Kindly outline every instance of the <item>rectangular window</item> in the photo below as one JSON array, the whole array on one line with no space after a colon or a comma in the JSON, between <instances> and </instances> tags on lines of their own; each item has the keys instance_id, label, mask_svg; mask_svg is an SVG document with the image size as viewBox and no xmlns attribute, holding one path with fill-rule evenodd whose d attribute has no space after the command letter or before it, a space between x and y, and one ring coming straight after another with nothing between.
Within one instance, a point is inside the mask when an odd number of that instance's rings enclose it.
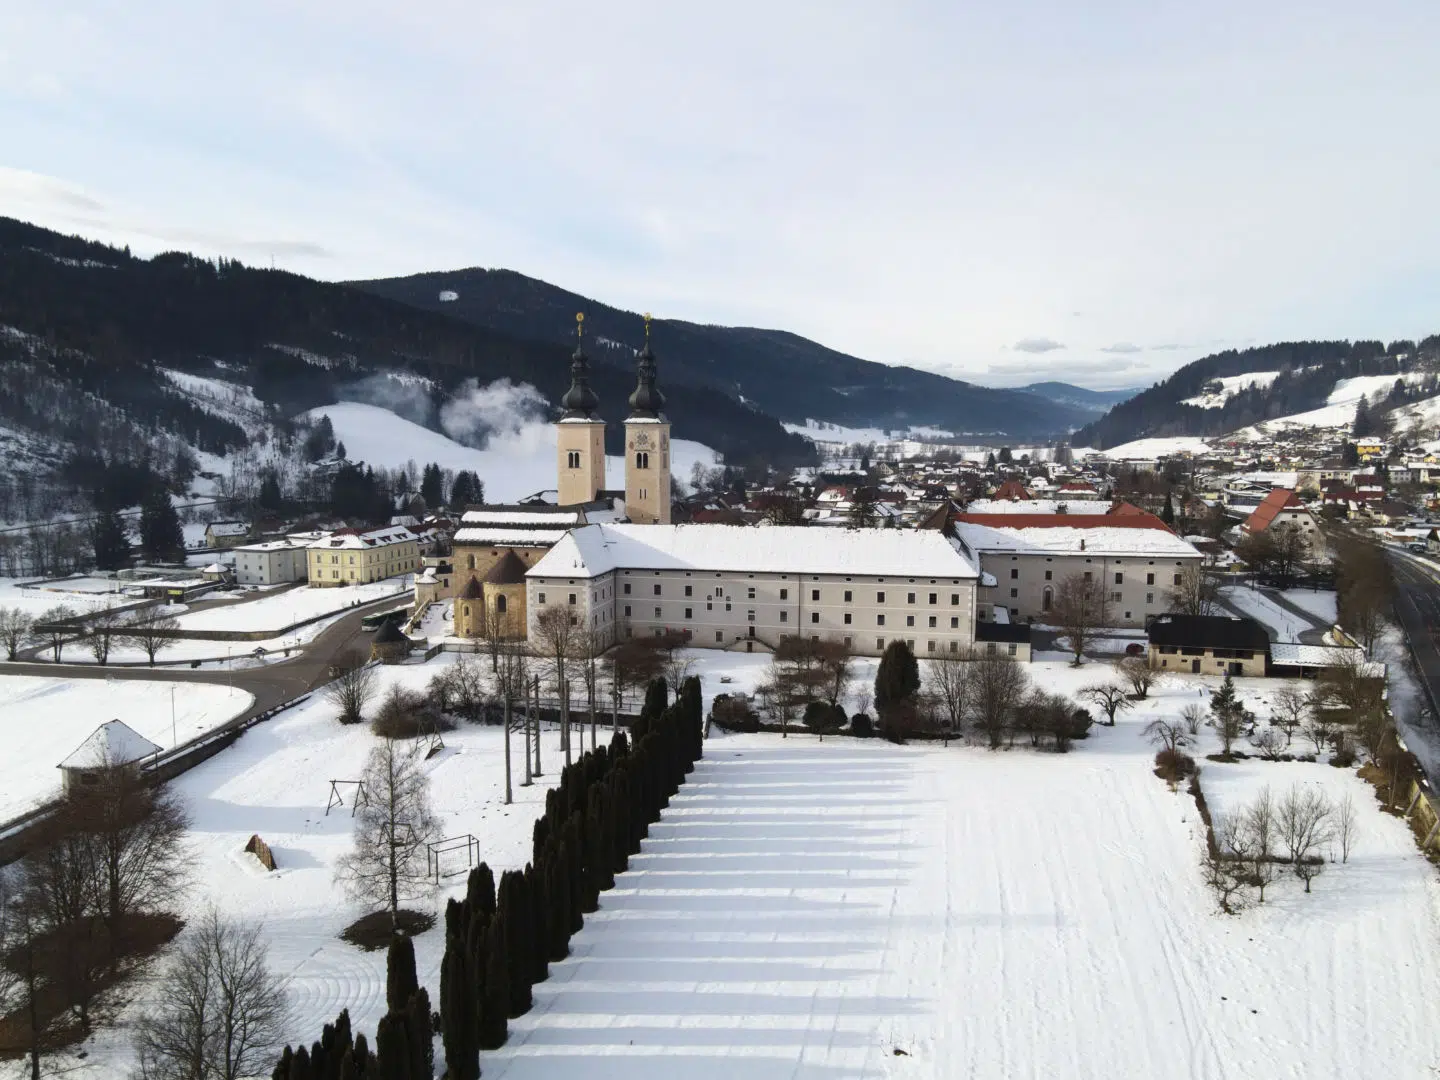
<instances>
[{"instance_id":1,"label":"rectangular window","mask_svg":"<svg viewBox=\"0 0 1440 1080\"><path fill-rule=\"evenodd\" d=\"M877 626L885 626L885 615L880 613L877 617Z\"/></svg>"},{"instance_id":2,"label":"rectangular window","mask_svg":"<svg viewBox=\"0 0 1440 1080\"><path fill-rule=\"evenodd\" d=\"M545 592L539 592L537 596L538 603L543 606L546 602L546 596Z\"/></svg>"},{"instance_id":3,"label":"rectangular window","mask_svg":"<svg viewBox=\"0 0 1440 1080\"><path fill-rule=\"evenodd\" d=\"M662 595L662 588L661 584L656 583L653 587L653 593L656 597Z\"/></svg>"},{"instance_id":4,"label":"rectangular window","mask_svg":"<svg viewBox=\"0 0 1440 1080\"><path fill-rule=\"evenodd\" d=\"M1053 579L1053 572L1047 569L1044 573L1044 580L1048 581Z\"/></svg>"},{"instance_id":5,"label":"rectangular window","mask_svg":"<svg viewBox=\"0 0 1440 1080\"><path fill-rule=\"evenodd\" d=\"M811 594L811 598L813 602L818 602L820 599L820 590L816 589L812 589Z\"/></svg>"},{"instance_id":6,"label":"rectangular window","mask_svg":"<svg viewBox=\"0 0 1440 1080\"><path fill-rule=\"evenodd\" d=\"M1123 584L1123 573L1117 571L1114 576L1114 584L1119 585Z\"/></svg>"},{"instance_id":7,"label":"rectangular window","mask_svg":"<svg viewBox=\"0 0 1440 1080\"><path fill-rule=\"evenodd\" d=\"M1182 586L1182 575L1178 573L1174 575L1173 584L1176 586Z\"/></svg>"},{"instance_id":8,"label":"rectangular window","mask_svg":"<svg viewBox=\"0 0 1440 1080\"><path fill-rule=\"evenodd\" d=\"M717 643L723 643L724 639L723 631L716 630L715 633L715 639Z\"/></svg>"},{"instance_id":9,"label":"rectangular window","mask_svg":"<svg viewBox=\"0 0 1440 1080\"><path fill-rule=\"evenodd\" d=\"M952 640L949 643L949 652L953 654L958 653L958 642Z\"/></svg>"},{"instance_id":10,"label":"rectangular window","mask_svg":"<svg viewBox=\"0 0 1440 1080\"><path fill-rule=\"evenodd\" d=\"M851 613L847 612L843 614L843 625L851 625L852 621L852 617Z\"/></svg>"},{"instance_id":11,"label":"rectangular window","mask_svg":"<svg viewBox=\"0 0 1440 1080\"><path fill-rule=\"evenodd\" d=\"M951 606L958 606L960 603L960 594L951 594Z\"/></svg>"},{"instance_id":12,"label":"rectangular window","mask_svg":"<svg viewBox=\"0 0 1440 1080\"><path fill-rule=\"evenodd\" d=\"M876 645L877 650L882 651L885 647L885 640L882 636L876 639L877 644Z\"/></svg>"},{"instance_id":13,"label":"rectangular window","mask_svg":"<svg viewBox=\"0 0 1440 1080\"><path fill-rule=\"evenodd\" d=\"M1012 642L1008 644L1007 648L1008 650L1008 654L1013 657L1013 656L1017 655L1017 644Z\"/></svg>"},{"instance_id":14,"label":"rectangular window","mask_svg":"<svg viewBox=\"0 0 1440 1080\"><path fill-rule=\"evenodd\" d=\"M754 587L747 587L747 599L755 599L756 591Z\"/></svg>"},{"instance_id":15,"label":"rectangular window","mask_svg":"<svg viewBox=\"0 0 1440 1080\"><path fill-rule=\"evenodd\" d=\"M952 629L959 629L959 617L952 617L950 621L950 625Z\"/></svg>"},{"instance_id":16,"label":"rectangular window","mask_svg":"<svg viewBox=\"0 0 1440 1080\"><path fill-rule=\"evenodd\" d=\"M819 613L817 612L811 612L811 620L812 624L818 624L820 620Z\"/></svg>"},{"instance_id":17,"label":"rectangular window","mask_svg":"<svg viewBox=\"0 0 1440 1080\"><path fill-rule=\"evenodd\" d=\"M916 601L916 594L912 592L907 594L907 604L914 604Z\"/></svg>"},{"instance_id":18,"label":"rectangular window","mask_svg":"<svg viewBox=\"0 0 1440 1080\"><path fill-rule=\"evenodd\" d=\"M930 593L928 596L928 603L931 605L936 605L938 601L938 594L934 593Z\"/></svg>"},{"instance_id":19,"label":"rectangular window","mask_svg":"<svg viewBox=\"0 0 1440 1080\"><path fill-rule=\"evenodd\" d=\"M684 609L684 618L688 620L693 618L693 609L688 607Z\"/></svg>"},{"instance_id":20,"label":"rectangular window","mask_svg":"<svg viewBox=\"0 0 1440 1080\"><path fill-rule=\"evenodd\" d=\"M662 609L658 606L654 608L654 616L656 620L660 620L662 617Z\"/></svg>"},{"instance_id":21,"label":"rectangular window","mask_svg":"<svg viewBox=\"0 0 1440 1080\"><path fill-rule=\"evenodd\" d=\"M691 597L693 594L693 587L688 584L684 586L684 597Z\"/></svg>"},{"instance_id":22,"label":"rectangular window","mask_svg":"<svg viewBox=\"0 0 1440 1080\"><path fill-rule=\"evenodd\" d=\"M752 623L755 622L755 613L752 609L747 612L747 621Z\"/></svg>"},{"instance_id":23,"label":"rectangular window","mask_svg":"<svg viewBox=\"0 0 1440 1080\"><path fill-rule=\"evenodd\" d=\"M908 615L906 618L906 623L907 627L913 627L915 624L915 617L912 615Z\"/></svg>"},{"instance_id":24,"label":"rectangular window","mask_svg":"<svg viewBox=\"0 0 1440 1080\"><path fill-rule=\"evenodd\" d=\"M631 584L627 582L623 584L623 595L631 595Z\"/></svg>"},{"instance_id":25,"label":"rectangular window","mask_svg":"<svg viewBox=\"0 0 1440 1080\"><path fill-rule=\"evenodd\" d=\"M927 650L930 654L936 652L936 642L933 640L929 640L927 643Z\"/></svg>"},{"instance_id":26,"label":"rectangular window","mask_svg":"<svg viewBox=\"0 0 1440 1080\"><path fill-rule=\"evenodd\" d=\"M1010 596L1012 599L1018 597L1018 589L1014 588L1010 588Z\"/></svg>"},{"instance_id":27,"label":"rectangular window","mask_svg":"<svg viewBox=\"0 0 1440 1080\"><path fill-rule=\"evenodd\" d=\"M877 591L876 596L876 603L885 603L885 591Z\"/></svg>"},{"instance_id":28,"label":"rectangular window","mask_svg":"<svg viewBox=\"0 0 1440 1080\"><path fill-rule=\"evenodd\" d=\"M788 622L788 610L781 610L779 620L782 624Z\"/></svg>"},{"instance_id":29,"label":"rectangular window","mask_svg":"<svg viewBox=\"0 0 1440 1080\"><path fill-rule=\"evenodd\" d=\"M783 601L788 599L788 588L781 588L779 594L780 599Z\"/></svg>"},{"instance_id":30,"label":"rectangular window","mask_svg":"<svg viewBox=\"0 0 1440 1080\"><path fill-rule=\"evenodd\" d=\"M847 636L843 638L843 643L846 648L851 648L852 646L853 639Z\"/></svg>"},{"instance_id":31,"label":"rectangular window","mask_svg":"<svg viewBox=\"0 0 1440 1080\"><path fill-rule=\"evenodd\" d=\"M1018 568L1010 568L1010 580L1017 580L1019 575Z\"/></svg>"},{"instance_id":32,"label":"rectangular window","mask_svg":"<svg viewBox=\"0 0 1440 1080\"><path fill-rule=\"evenodd\" d=\"M1118 591L1111 592L1111 601L1119 603L1122 599L1122 593Z\"/></svg>"},{"instance_id":33,"label":"rectangular window","mask_svg":"<svg viewBox=\"0 0 1440 1080\"><path fill-rule=\"evenodd\" d=\"M624 605L624 614L626 617L630 617L632 613L631 605Z\"/></svg>"},{"instance_id":34,"label":"rectangular window","mask_svg":"<svg viewBox=\"0 0 1440 1080\"><path fill-rule=\"evenodd\" d=\"M1152 572L1146 574L1146 585L1155 585L1155 574Z\"/></svg>"},{"instance_id":35,"label":"rectangular window","mask_svg":"<svg viewBox=\"0 0 1440 1080\"><path fill-rule=\"evenodd\" d=\"M937 620L936 616L930 616L928 620L928 626L931 628L935 628L937 625Z\"/></svg>"},{"instance_id":36,"label":"rectangular window","mask_svg":"<svg viewBox=\"0 0 1440 1080\"><path fill-rule=\"evenodd\" d=\"M1083 575L1083 579L1085 582L1089 582L1093 580L1093 575L1091 571L1084 571Z\"/></svg>"},{"instance_id":37,"label":"rectangular window","mask_svg":"<svg viewBox=\"0 0 1440 1080\"><path fill-rule=\"evenodd\" d=\"M568 596L568 604L574 606L577 602L577 594L571 592Z\"/></svg>"},{"instance_id":38,"label":"rectangular window","mask_svg":"<svg viewBox=\"0 0 1440 1080\"><path fill-rule=\"evenodd\" d=\"M1154 603L1154 593L1147 593L1145 602L1148 606Z\"/></svg>"},{"instance_id":39,"label":"rectangular window","mask_svg":"<svg viewBox=\"0 0 1440 1080\"><path fill-rule=\"evenodd\" d=\"M844 602L848 603L852 602L852 590L845 590L843 596Z\"/></svg>"}]
</instances>

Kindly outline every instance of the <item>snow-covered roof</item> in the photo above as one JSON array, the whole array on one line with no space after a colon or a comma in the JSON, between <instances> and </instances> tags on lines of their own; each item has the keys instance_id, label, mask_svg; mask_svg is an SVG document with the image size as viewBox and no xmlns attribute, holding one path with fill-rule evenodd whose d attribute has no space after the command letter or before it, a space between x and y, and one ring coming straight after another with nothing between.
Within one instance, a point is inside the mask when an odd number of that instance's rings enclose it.
<instances>
[{"instance_id":1,"label":"snow-covered roof","mask_svg":"<svg viewBox=\"0 0 1440 1080\"><path fill-rule=\"evenodd\" d=\"M790 573L977 578L978 570L942 532L927 530L882 529L818 530L801 526L752 527L714 524L659 525L590 525L567 533L528 573L528 577L593 577L619 569L684 570L722 572Z\"/></svg>"},{"instance_id":2,"label":"snow-covered roof","mask_svg":"<svg viewBox=\"0 0 1440 1080\"><path fill-rule=\"evenodd\" d=\"M1124 527L1112 525L1087 525L1071 527L997 527L968 522L957 522L954 527L961 540L973 551L1030 554L1067 555L1071 554L1182 557L1200 558L1200 554L1193 546L1165 529Z\"/></svg>"},{"instance_id":3,"label":"snow-covered roof","mask_svg":"<svg viewBox=\"0 0 1440 1080\"><path fill-rule=\"evenodd\" d=\"M368 549L393 545L417 540L416 536L408 528L401 526L391 526L363 532L351 530L339 530L306 546L312 549Z\"/></svg>"},{"instance_id":4,"label":"snow-covered roof","mask_svg":"<svg viewBox=\"0 0 1440 1080\"><path fill-rule=\"evenodd\" d=\"M1102 515L1109 512L1112 504L1108 501L1092 499L1054 500L1032 498L1022 501L999 499L976 499L965 506L965 513L982 514L1050 514L1063 513L1093 515Z\"/></svg>"},{"instance_id":5,"label":"snow-covered roof","mask_svg":"<svg viewBox=\"0 0 1440 1080\"><path fill-rule=\"evenodd\" d=\"M225 522L213 522L209 524L208 528L212 535L221 536L243 536L248 534L250 530L248 523L229 521Z\"/></svg>"},{"instance_id":6,"label":"snow-covered roof","mask_svg":"<svg viewBox=\"0 0 1440 1080\"><path fill-rule=\"evenodd\" d=\"M504 546L547 546L555 544L567 534L568 530L563 529L553 530L519 528L513 527L486 528L478 527L457 529L453 539L456 544L474 544Z\"/></svg>"},{"instance_id":7,"label":"snow-covered roof","mask_svg":"<svg viewBox=\"0 0 1440 1080\"><path fill-rule=\"evenodd\" d=\"M580 511L557 508L553 511L535 510L469 510L462 515L462 525L472 526L497 525L503 524L518 525L579 525L583 520Z\"/></svg>"},{"instance_id":8,"label":"snow-covered roof","mask_svg":"<svg viewBox=\"0 0 1440 1080\"><path fill-rule=\"evenodd\" d=\"M287 538L237 546L230 550L237 553L262 553L304 547L310 542L325 534L307 534L302 538Z\"/></svg>"},{"instance_id":9,"label":"snow-covered roof","mask_svg":"<svg viewBox=\"0 0 1440 1080\"><path fill-rule=\"evenodd\" d=\"M87 769L129 764L160 752L162 748L140 735L122 721L113 720L99 726L81 745L58 765L63 769Z\"/></svg>"},{"instance_id":10,"label":"snow-covered roof","mask_svg":"<svg viewBox=\"0 0 1440 1080\"><path fill-rule=\"evenodd\" d=\"M1360 665L1364 663L1364 653L1360 649L1282 642L1274 642L1270 647L1272 663L1287 666L1326 667L1354 664Z\"/></svg>"},{"instance_id":11,"label":"snow-covered roof","mask_svg":"<svg viewBox=\"0 0 1440 1080\"><path fill-rule=\"evenodd\" d=\"M223 574L228 572L228 568L220 563L216 562L204 567L201 572L204 574Z\"/></svg>"}]
</instances>

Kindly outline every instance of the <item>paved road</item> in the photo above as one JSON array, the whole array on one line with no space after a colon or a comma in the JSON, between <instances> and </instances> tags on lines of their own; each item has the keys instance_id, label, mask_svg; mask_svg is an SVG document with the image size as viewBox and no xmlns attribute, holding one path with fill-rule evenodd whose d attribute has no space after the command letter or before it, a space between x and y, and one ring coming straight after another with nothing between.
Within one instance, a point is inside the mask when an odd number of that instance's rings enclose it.
<instances>
[{"instance_id":1,"label":"paved road","mask_svg":"<svg viewBox=\"0 0 1440 1080\"><path fill-rule=\"evenodd\" d=\"M1433 709L1418 716L1401 718L1411 749L1421 761L1433 786L1440 782L1440 719L1434 714L1434 704L1440 701L1440 644L1436 641L1440 632L1440 573L1420 561L1393 550L1388 550L1398 589L1394 613L1409 642L1416 672L1421 680Z\"/></svg>"}]
</instances>

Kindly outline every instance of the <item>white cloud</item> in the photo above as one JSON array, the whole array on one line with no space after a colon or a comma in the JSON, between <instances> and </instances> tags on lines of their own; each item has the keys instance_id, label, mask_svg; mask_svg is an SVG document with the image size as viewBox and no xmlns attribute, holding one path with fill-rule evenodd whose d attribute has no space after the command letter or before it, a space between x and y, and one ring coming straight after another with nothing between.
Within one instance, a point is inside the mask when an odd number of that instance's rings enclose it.
<instances>
[{"instance_id":1,"label":"white cloud","mask_svg":"<svg viewBox=\"0 0 1440 1080\"><path fill-rule=\"evenodd\" d=\"M1049 338L1041 337L1028 337L1015 342L1012 348L1016 351L1033 354L1040 354L1065 348L1064 344Z\"/></svg>"}]
</instances>

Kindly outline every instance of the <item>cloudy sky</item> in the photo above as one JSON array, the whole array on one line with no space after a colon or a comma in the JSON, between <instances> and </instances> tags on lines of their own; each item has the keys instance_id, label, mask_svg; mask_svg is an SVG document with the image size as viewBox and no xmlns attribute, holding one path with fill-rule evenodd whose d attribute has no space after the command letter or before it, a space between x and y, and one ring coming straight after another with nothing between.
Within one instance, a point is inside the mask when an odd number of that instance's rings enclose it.
<instances>
[{"instance_id":1,"label":"cloudy sky","mask_svg":"<svg viewBox=\"0 0 1440 1080\"><path fill-rule=\"evenodd\" d=\"M786 328L855 354L1007 385L1054 377L1098 388L1143 384L1214 348L1295 338L1420 336L1440 331L1440 64L1440 2L1310 0L871 3L732 0L726 4L499 2L82 3L10 0L0 6L0 212L152 252L176 247L338 279L477 265L510 267L618 305L670 317Z\"/></svg>"}]
</instances>

